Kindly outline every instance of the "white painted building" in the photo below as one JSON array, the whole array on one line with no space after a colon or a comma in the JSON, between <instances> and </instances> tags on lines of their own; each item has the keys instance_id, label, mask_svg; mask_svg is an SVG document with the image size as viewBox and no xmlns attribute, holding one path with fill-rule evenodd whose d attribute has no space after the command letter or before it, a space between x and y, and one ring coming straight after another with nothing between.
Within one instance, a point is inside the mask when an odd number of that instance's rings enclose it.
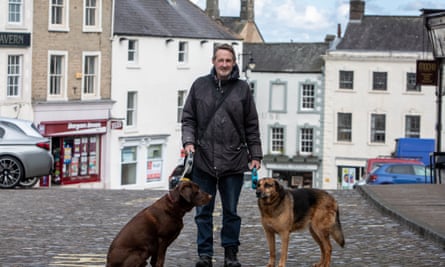
<instances>
[{"instance_id":1,"label":"white painted building","mask_svg":"<svg viewBox=\"0 0 445 267\"><path fill-rule=\"evenodd\" d=\"M105 188L125 188L130 189L153 188L167 188L169 175L180 160L182 146L180 117L182 105L193 82L198 76L207 75L210 71L214 45L218 43L233 43L237 51L242 52L242 42L214 22L196 6L187 1L157 1L135 1L117 0L115 8L114 36L112 42L112 99L116 101L111 113L111 121L117 124L122 123L122 127L112 127L108 144L110 153L106 156L107 168Z\"/></svg>"},{"instance_id":2,"label":"white painted building","mask_svg":"<svg viewBox=\"0 0 445 267\"><path fill-rule=\"evenodd\" d=\"M32 77L31 68L27 67L32 65L32 51L31 42L33 27L33 1L27 0L14 2L8 1L0 1L0 99L0 116L26 119L33 120L32 104L31 106Z\"/></svg>"},{"instance_id":3,"label":"white painted building","mask_svg":"<svg viewBox=\"0 0 445 267\"><path fill-rule=\"evenodd\" d=\"M336 47L328 51L325 57L325 96L323 122L324 132L322 170L323 179L322 188L334 189L339 187L341 177L346 174L351 175L356 180L362 177L366 159L381 156L389 156L395 151L395 139L405 137L435 138L436 115L435 88L430 86L416 86L416 60L432 59L422 17L380 16L372 16L364 15L364 1L351 1L350 21L345 35Z\"/></svg>"}]
</instances>

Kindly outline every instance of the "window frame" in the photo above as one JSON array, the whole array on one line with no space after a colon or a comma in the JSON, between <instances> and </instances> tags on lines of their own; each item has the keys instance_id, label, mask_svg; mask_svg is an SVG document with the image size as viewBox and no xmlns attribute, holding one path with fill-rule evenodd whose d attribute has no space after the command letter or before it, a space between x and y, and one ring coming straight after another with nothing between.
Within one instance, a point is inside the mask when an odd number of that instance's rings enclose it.
<instances>
[{"instance_id":1,"label":"window frame","mask_svg":"<svg viewBox=\"0 0 445 267\"><path fill-rule=\"evenodd\" d=\"M48 17L48 30L51 31L69 31L69 0L49 0ZM60 23L53 23L55 14L53 12L54 8L61 9L60 11L61 21ZM55 3L53 2L55 1L61 1L62 3L63 4Z\"/></svg>"},{"instance_id":2,"label":"window frame","mask_svg":"<svg viewBox=\"0 0 445 267\"><path fill-rule=\"evenodd\" d=\"M136 145L127 145L129 146L124 146L121 150L120 164L121 170L121 174L120 185L123 186L132 186L137 184L138 180L138 146ZM129 181L133 181L134 179L134 183L123 183L123 180L125 176L123 175L124 169L124 165L126 165L134 168L134 177L129 177L131 178L127 180ZM134 149L133 153L132 153L135 157L130 160L125 160L124 154L124 150L126 150L127 149Z\"/></svg>"},{"instance_id":3,"label":"window frame","mask_svg":"<svg viewBox=\"0 0 445 267\"><path fill-rule=\"evenodd\" d=\"M420 138L421 124L421 116L419 115L405 115L405 137L408 138ZM416 121L411 121L412 119L416 119Z\"/></svg>"},{"instance_id":4,"label":"window frame","mask_svg":"<svg viewBox=\"0 0 445 267\"><path fill-rule=\"evenodd\" d=\"M186 41L179 41L178 44L178 54L177 63L180 65L184 65L188 64L189 52L189 43Z\"/></svg>"},{"instance_id":5,"label":"window frame","mask_svg":"<svg viewBox=\"0 0 445 267\"><path fill-rule=\"evenodd\" d=\"M301 127L298 132L299 134L299 148L298 150L301 155L309 155L313 153L314 149L314 140L315 129L312 127ZM310 139L306 137L310 134ZM310 133L306 132L304 131L310 131Z\"/></svg>"},{"instance_id":6,"label":"window frame","mask_svg":"<svg viewBox=\"0 0 445 267\"><path fill-rule=\"evenodd\" d=\"M68 52L64 51L48 51L48 56L47 85L47 99L50 100L66 100L67 94L67 76L68 56ZM60 93L58 94L51 94L51 87L52 83L51 78L52 80L53 74L51 73L52 67L52 57L55 56L62 57L62 62L60 78Z\"/></svg>"},{"instance_id":7,"label":"window frame","mask_svg":"<svg viewBox=\"0 0 445 267\"><path fill-rule=\"evenodd\" d=\"M19 54L9 54L7 58L7 63L6 96L8 98L15 98L20 97L22 93L23 83L23 55ZM11 63L10 60L11 58L18 59L18 62L14 60L15 62ZM12 94L11 90L15 91Z\"/></svg>"},{"instance_id":8,"label":"window frame","mask_svg":"<svg viewBox=\"0 0 445 267\"><path fill-rule=\"evenodd\" d=\"M300 111L307 112L311 112L315 110L316 91L316 87L314 83L301 83L300 86ZM305 104L309 105L307 106L309 107L305 107ZM312 87L310 88L307 87Z\"/></svg>"},{"instance_id":9,"label":"window frame","mask_svg":"<svg viewBox=\"0 0 445 267\"><path fill-rule=\"evenodd\" d=\"M8 14L7 23L10 25L22 25L24 22L24 0L8 0ZM18 20L11 20L11 17L18 17ZM11 9L11 8L13 6L18 8L14 10Z\"/></svg>"},{"instance_id":10,"label":"window frame","mask_svg":"<svg viewBox=\"0 0 445 267\"><path fill-rule=\"evenodd\" d=\"M187 95L187 90L178 90L177 93L177 122L180 123L182 122L182 116L183 110L185 103Z\"/></svg>"},{"instance_id":11,"label":"window frame","mask_svg":"<svg viewBox=\"0 0 445 267\"><path fill-rule=\"evenodd\" d=\"M270 154L277 155L281 155L285 153L285 140L286 130L284 126L280 125L273 125L269 127L269 148ZM279 130L282 132L274 132L274 130Z\"/></svg>"},{"instance_id":12,"label":"window frame","mask_svg":"<svg viewBox=\"0 0 445 267\"><path fill-rule=\"evenodd\" d=\"M373 113L375 114L371 114L370 131L370 142L373 143L377 143L382 144L386 143L386 114L381 114ZM383 121L376 121L380 119L383 119ZM380 124L384 124L382 129Z\"/></svg>"},{"instance_id":13,"label":"window frame","mask_svg":"<svg viewBox=\"0 0 445 267\"><path fill-rule=\"evenodd\" d=\"M409 92L421 92L421 86L419 85L417 85L416 74L415 72L407 72L406 75L406 91Z\"/></svg>"},{"instance_id":14,"label":"window frame","mask_svg":"<svg viewBox=\"0 0 445 267\"><path fill-rule=\"evenodd\" d=\"M338 112L337 115L337 142L351 142L352 140L352 113L348 112ZM348 118L345 117L348 116Z\"/></svg>"},{"instance_id":15,"label":"window frame","mask_svg":"<svg viewBox=\"0 0 445 267\"><path fill-rule=\"evenodd\" d=\"M372 90L375 91L387 91L388 89L388 72L382 71L373 71L372 76Z\"/></svg>"},{"instance_id":16,"label":"window frame","mask_svg":"<svg viewBox=\"0 0 445 267\"><path fill-rule=\"evenodd\" d=\"M83 31L86 32L101 32L102 30L102 0L85 0L83 2ZM88 20L91 16L91 14L94 14L95 23L90 25L89 23L88 25ZM96 6L92 7L87 4L91 2L91 1L95 1L96 2ZM92 9L94 9L93 13L88 12Z\"/></svg>"},{"instance_id":17,"label":"window frame","mask_svg":"<svg viewBox=\"0 0 445 267\"><path fill-rule=\"evenodd\" d=\"M82 56L82 80L81 93L82 99L100 99L101 71L101 52L84 52ZM94 58L94 66L90 67L90 60ZM89 88L93 86L91 93ZM93 68L94 72L90 72Z\"/></svg>"},{"instance_id":18,"label":"window frame","mask_svg":"<svg viewBox=\"0 0 445 267\"><path fill-rule=\"evenodd\" d=\"M126 108L125 127L127 127L131 128L136 127L137 123L137 108L138 92L136 91L128 91L127 94ZM132 100L133 105L131 108L130 105L130 97ZM131 117L131 119L132 123L130 125L129 121L130 123L129 117Z\"/></svg>"},{"instance_id":19,"label":"window frame","mask_svg":"<svg viewBox=\"0 0 445 267\"><path fill-rule=\"evenodd\" d=\"M128 40L127 51L127 63L132 64L137 64L138 62L139 47L139 43L137 39L130 39ZM133 43L133 47L131 47L132 45ZM132 56L132 60L131 58Z\"/></svg>"},{"instance_id":20,"label":"window frame","mask_svg":"<svg viewBox=\"0 0 445 267\"><path fill-rule=\"evenodd\" d=\"M354 71L343 70L339 70L339 88L342 89L349 90L353 90L354 86Z\"/></svg>"}]
</instances>

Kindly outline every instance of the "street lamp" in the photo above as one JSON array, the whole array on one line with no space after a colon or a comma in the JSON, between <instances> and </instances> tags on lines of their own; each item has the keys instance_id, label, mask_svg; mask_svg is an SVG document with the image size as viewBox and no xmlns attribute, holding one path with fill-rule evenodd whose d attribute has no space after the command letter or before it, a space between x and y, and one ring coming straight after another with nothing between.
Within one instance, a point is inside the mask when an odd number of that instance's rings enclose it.
<instances>
[{"instance_id":1,"label":"street lamp","mask_svg":"<svg viewBox=\"0 0 445 267\"><path fill-rule=\"evenodd\" d=\"M424 23L427 30L430 41L432 45L433 51L433 55L437 62L439 66L438 71L438 78L436 95L437 99L437 116L436 135L437 133L436 142L436 151L434 157L434 162L436 162L436 158L444 157L441 152L441 145L442 123L442 111L443 81L444 68L445 56L445 10L429 9L422 9L424 19ZM438 179L441 184L440 170L439 175ZM435 167L436 169L436 163L434 163Z\"/></svg>"},{"instance_id":2,"label":"street lamp","mask_svg":"<svg viewBox=\"0 0 445 267\"><path fill-rule=\"evenodd\" d=\"M251 52L248 52L244 53L239 53L238 56L238 60L239 62L242 56L242 72L244 72L246 80L248 80L248 71L252 71L255 67L256 65L252 56L252 54ZM245 64L244 58L245 56L249 56L249 59L247 64Z\"/></svg>"}]
</instances>

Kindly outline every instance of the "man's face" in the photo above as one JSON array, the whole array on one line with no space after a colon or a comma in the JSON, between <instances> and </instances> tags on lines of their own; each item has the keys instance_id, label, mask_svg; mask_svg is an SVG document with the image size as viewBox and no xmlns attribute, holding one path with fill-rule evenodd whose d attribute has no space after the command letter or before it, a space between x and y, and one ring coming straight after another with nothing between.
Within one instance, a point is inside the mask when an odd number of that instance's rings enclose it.
<instances>
[{"instance_id":1,"label":"man's face","mask_svg":"<svg viewBox=\"0 0 445 267\"><path fill-rule=\"evenodd\" d=\"M215 57L213 60L213 64L216 70L217 75L218 79L224 80L227 79L231 72L235 64L232 53L229 51L224 49L220 49L216 51Z\"/></svg>"}]
</instances>

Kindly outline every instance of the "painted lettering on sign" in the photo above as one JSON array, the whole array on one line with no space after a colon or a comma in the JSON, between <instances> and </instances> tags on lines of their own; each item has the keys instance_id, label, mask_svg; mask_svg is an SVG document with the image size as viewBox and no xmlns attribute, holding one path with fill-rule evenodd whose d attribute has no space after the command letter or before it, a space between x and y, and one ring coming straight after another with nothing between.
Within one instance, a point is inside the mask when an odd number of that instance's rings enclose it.
<instances>
[{"instance_id":1,"label":"painted lettering on sign","mask_svg":"<svg viewBox=\"0 0 445 267\"><path fill-rule=\"evenodd\" d=\"M30 46L30 33L18 33L0 32L0 46Z\"/></svg>"}]
</instances>

